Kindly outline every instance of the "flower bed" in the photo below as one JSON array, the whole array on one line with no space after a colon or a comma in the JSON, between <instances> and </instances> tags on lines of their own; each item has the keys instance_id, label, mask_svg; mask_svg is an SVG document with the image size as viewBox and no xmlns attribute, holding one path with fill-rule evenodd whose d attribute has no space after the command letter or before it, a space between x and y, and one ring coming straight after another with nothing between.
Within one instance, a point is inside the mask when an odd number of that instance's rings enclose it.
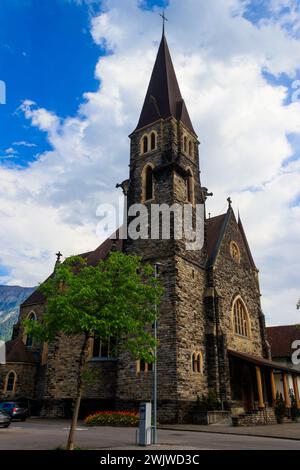
<instances>
[{"instance_id":1,"label":"flower bed","mask_svg":"<svg viewBox=\"0 0 300 470\"><path fill-rule=\"evenodd\" d=\"M89 415L85 418L85 424L91 426L115 426L136 427L139 425L139 413L135 412L127 411L99 411L93 413Z\"/></svg>"}]
</instances>

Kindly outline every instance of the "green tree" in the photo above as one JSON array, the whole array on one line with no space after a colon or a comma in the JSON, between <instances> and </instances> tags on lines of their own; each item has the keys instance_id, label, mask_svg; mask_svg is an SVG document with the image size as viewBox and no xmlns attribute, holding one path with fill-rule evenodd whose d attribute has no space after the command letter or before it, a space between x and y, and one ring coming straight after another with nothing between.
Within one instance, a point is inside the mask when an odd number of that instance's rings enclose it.
<instances>
[{"instance_id":1,"label":"green tree","mask_svg":"<svg viewBox=\"0 0 300 470\"><path fill-rule=\"evenodd\" d=\"M97 337L106 342L112 339L116 340L118 351L125 350L130 352L134 358L153 363L153 350L155 343L151 327L156 317L156 309L159 303L163 291L153 273L153 268L148 264L143 264L139 257L116 252L112 252L107 259L103 260L96 266L87 265L86 260L80 257L70 257L63 264L58 264L52 276L38 288L46 297L46 310L41 322L24 321L25 331L39 341L54 342L59 335L72 336L81 334L82 340L78 370L76 399L68 441L67 450L74 450L74 439L81 399L87 358L87 350L90 338Z\"/></svg>"},{"instance_id":2,"label":"green tree","mask_svg":"<svg viewBox=\"0 0 300 470\"><path fill-rule=\"evenodd\" d=\"M277 391L276 395L275 406L275 413L277 420L278 423L282 423L284 416L285 418L286 412L286 407L285 402L283 398L282 394Z\"/></svg>"}]
</instances>

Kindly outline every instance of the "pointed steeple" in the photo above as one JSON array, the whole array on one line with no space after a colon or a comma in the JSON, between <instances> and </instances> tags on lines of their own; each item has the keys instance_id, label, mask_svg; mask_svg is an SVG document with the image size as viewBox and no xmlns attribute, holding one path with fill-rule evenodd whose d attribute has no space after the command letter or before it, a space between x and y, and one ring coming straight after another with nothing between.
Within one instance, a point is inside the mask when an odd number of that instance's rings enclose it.
<instances>
[{"instance_id":1,"label":"pointed steeple","mask_svg":"<svg viewBox=\"0 0 300 470\"><path fill-rule=\"evenodd\" d=\"M189 130L195 134L186 106L181 94L175 72L167 42L164 31L162 37L155 63L145 100L136 130L148 125L156 121L161 118L165 119L172 116L183 123Z\"/></svg>"}]
</instances>

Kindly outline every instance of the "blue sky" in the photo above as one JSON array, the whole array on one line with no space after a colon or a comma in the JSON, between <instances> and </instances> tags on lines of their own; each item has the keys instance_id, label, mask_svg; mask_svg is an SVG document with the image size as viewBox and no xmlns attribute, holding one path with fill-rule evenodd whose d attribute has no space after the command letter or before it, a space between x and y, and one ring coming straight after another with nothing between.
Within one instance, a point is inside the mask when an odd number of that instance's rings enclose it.
<instances>
[{"instance_id":1,"label":"blue sky","mask_svg":"<svg viewBox=\"0 0 300 470\"><path fill-rule=\"evenodd\" d=\"M50 148L46 135L36 129L29 127L22 113L17 111L23 100L28 98L63 118L75 114L84 92L96 91L99 82L94 78L94 69L100 55L106 55L106 51L94 43L89 30L91 14L101 11L101 2L81 3L65 0L1 0L0 17L0 79L6 83L7 91L6 106L0 106L0 121L1 125L0 142L0 155L4 164L25 166L37 158L39 154ZM151 0L141 3L141 8L164 7L169 2L162 0ZM15 142L27 142L33 146L11 145ZM12 148L16 150L14 158L11 153L5 154L5 150Z\"/></svg>"},{"instance_id":2,"label":"blue sky","mask_svg":"<svg viewBox=\"0 0 300 470\"><path fill-rule=\"evenodd\" d=\"M300 269L291 253L300 251L300 212L299 182L300 140L299 105L292 100L295 90L292 85L300 78L300 0L281 0L154 0L148 1L124 0L1 0L0 17L0 79L7 84L7 103L0 106L0 283L31 285L41 281L52 268L55 253L60 249L65 256L94 248L100 242L95 233L97 204L117 200L116 183L127 177L129 146L127 137L136 124L154 61L161 29L160 10L166 7L168 40L182 91L201 141L201 165L204 184L216 194L209 202L209 212L216 216L225 207L228 195L232 196L235 207L240 209L256 262L261 269L266 308L279 318L281 301L293 308L300 283ZM256 224L257 211L261 211L259 231ZM274 270L274 261L285 269Z\"/></svg>"},{"instance_id":3,"label":"blue sky","mask_svg":"<svg viewBox=\"0 0 300 470\"><path fill-rule=\"evenodd\" d=\"M0 120L1 124L0 147L3 156L5 150L12 147L12 143L24 141L36 145L36 147L22 147L22 156L13 159L13 163L23 165L34 159L36 154L41 152L50 147L44 134L29 126L22 114L16 111L23 100L28 98L64 117L75 113L84 91L94 91L98 85L94 77L94 69L99 53L99 49L92 40L89 31L89 14L88 7L84 5L79 8L75 3L71 3L60 0L43 1L35 0L2 0L0 12L0 78L6 82L7 90L7 106L0 106ZM19 152L20 148L15 148Z\"/></svg>"},{"instance_id":4,"label":"blue sky","mask_svg":"<svg viewBox=\"0 0 300 470\"><path fill-rule=\"evenodd\" d=\"M38 158L39 154L51 148L44 133L37 129L29 126L23 114L17 110L23 100L28 99L64 118L75 114L85 92L97 90L99 84L94 75L94 69L99 56L108 54L106 50L96 45L91 36L89 27L91 15L101 11L102 3L98 1L62 0L1 0L0 19L0 80L5 81L7 88L7 106L0 106L0 121L1 125L0 142L0 164L11 166L18 165L23 167ZM243 16L255 24L271 17L269 0L254 0L248 3ZM291 86L295 78L283 73L278 77L266 71L262 71L266 79L275 86L285 85L290 92L286 99L289 104L293 91ZM149 10L156 7L165 8L169 5L168 0L145 0L140 2L140 7ZM286 12L287 8L282 8L282 13ZM30 145L21 145L23 141Z\"/></svg>"}]
</instances>

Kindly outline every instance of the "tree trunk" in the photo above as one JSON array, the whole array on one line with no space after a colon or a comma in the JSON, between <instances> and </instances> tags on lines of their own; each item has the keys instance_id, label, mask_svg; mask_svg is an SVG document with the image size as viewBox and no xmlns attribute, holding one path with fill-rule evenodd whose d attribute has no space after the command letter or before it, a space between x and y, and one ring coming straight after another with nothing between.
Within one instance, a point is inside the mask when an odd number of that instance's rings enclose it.
<instances>
[{"instance_id":1,"label":"tree trunk","mask_svg":"<svg viewBox=\"0 0 300 470\"><path fill-rule=\"evenodd\" d=\"M82 392L82 376L83 368L85 364L85 353L87 344L90 336L86 334L84 338L80 355L78 371L77 388L77 392L75 405L73 413L71 425L69 433L67 446L67 450L74 450L74 441L75 433L77 425L80 406L81 402Z\"/></svg>"}]
</instances>

